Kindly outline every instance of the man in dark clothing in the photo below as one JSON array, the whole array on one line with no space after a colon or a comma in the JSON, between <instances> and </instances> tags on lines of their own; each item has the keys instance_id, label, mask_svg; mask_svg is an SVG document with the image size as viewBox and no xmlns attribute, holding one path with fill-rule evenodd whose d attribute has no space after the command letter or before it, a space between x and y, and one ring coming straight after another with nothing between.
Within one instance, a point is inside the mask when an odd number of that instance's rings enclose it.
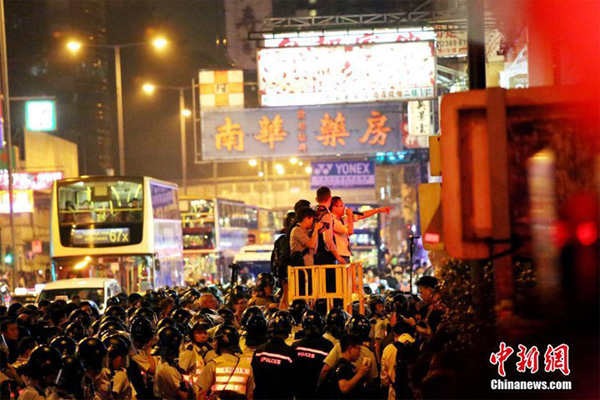
<instances>
[{"instance_id":1,"label":"man in dark clothing","mask_svg":"<svg viewBox=\"0 0 600 400\"><path fill-rule=\"evenodd\" d=\"M365 362L357 368L352 363L358 360L361 350L362 342L358 336L351 334L347 334L342 337L340 342L342 353L341 357L336 363L331 373L333 374L333 383L332 398L339 399L360 399L364 397L365 390L366 378L370 369L370 365Z\"/></svg>"},{"instance_id":2,"label":"man in dark clothing","mask_svg":"<svg viewBox=\"0 0 600 400\"><path fill-rule=\"evenodd\" d=\"M298 359L298 367L297 371L300 381L304 383L298 387L298 391L296 395L296 399L316 399L321 397L317 393L317 386L321 369L325 358L333 348L333 344L322 336L324 328L324 323L323 319L319 313L313 310L307 310L302 319L302 325L306 337L294 343L292 346L296 351Z\"/></svg>"},{"instance_id":3,"label":"man in dark clothing","mask_svg":"<svg viewBox=\"0 0 600 400\"><path fill-rule=\"evenodd\" d=\"M285 340L290 334L292 327L292 318L288 311L277 311L270 320L268 327L271 338L267 343L258 347L253 356L251 365L254 373L255 384L254 397L257 399L292 399L296 393L298 385L296 378L298 370L297 366L298 362L295 350L286 344Z\"/></svg>"},{"instance_id":4,"label":"man in dark clothing","mask_svg":"<svg viewBox=\"0 0 600 400\"><path fill-rule=\"evenodd\" d=\"M18 326L15 320L11 318L7 318L0 323L0 332L4 338L9 351L8 362L10 364L14 363L17 359L19 355L18 343L19 337L19 333Z\"/></svg>"}]
</instances>

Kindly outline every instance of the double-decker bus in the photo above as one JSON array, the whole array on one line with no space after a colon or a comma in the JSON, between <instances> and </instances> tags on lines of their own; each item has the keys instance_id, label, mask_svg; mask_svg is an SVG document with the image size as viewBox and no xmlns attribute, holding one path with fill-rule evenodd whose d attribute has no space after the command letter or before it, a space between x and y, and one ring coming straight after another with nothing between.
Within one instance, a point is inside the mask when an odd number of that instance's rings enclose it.
<instances>
[{"instance_id":1,"label":"double-decker bus","mask_svg":"<svg viewBox=\"0 0 600 400\"><path fill-rule=\"evenodd\" d=\"M175 184L146 177L86 176L55 181L53 192L51 227L52 280L59 279L97 277L115 278L128 293L144 291L151 288L183 285L184 279L183 270L182 237L178 198L178 188Z\"/></svg>"},{"instance_id":2,"label":"double-decker bus","mask_svg":"<svg viewBox=\"0 0 600 400\"><path fill-rule=\"evenodd\" d=\"M180 202L186 281L190 283L196 282L200 279L207 279L213 281L226 281L230 275L228 267L237 252L248 243L248 233L253 224L245 206L243 202L217 198L182 197Z\"/></svg>"}]
</instances>

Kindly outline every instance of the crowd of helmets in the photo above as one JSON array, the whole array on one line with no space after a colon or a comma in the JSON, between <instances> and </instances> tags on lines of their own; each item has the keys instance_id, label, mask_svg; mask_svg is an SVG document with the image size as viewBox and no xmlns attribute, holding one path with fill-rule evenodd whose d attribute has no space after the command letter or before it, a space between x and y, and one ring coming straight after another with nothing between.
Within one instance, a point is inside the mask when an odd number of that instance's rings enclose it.
<instances>
[{"instance_id":1,"label":"crowd of helmets","mask_svg":"<svg viewBox=\"0 0 600 400\"><path fill-rule=\"evenodd\" d=\"M334 398L338 397L367 398L424 398L441 385L452 385L452 378L439 379L444 362L434 362L434 336L445 310L436 292L438 281L428 276L419 287L429 289L423 298L398 291L366 295L364 315L356 308L351 315L339 308L328 309L326 300L320 298L310 304L299 298L286 305L278 301L274 278L269 274L260 274L253 292L241 285L223 289L213 285L207 286L151 290L145 293L120 294L108 300L108 305L102 316L94 303L77 299L40 302L37 306L16 304L0 309L0 398L41 399L102 399L205 398ZM351 361L358 367L368 365L369 371L351 394L327 389L335 377L337 363L354 339L362 345L359 358ZM218 364L225 353L237 357L233 372L244 359L250 374L236 390L227 390L232 374L221 392L204 370L212 361ZM395 356L390 356L390 345L410 362L399 371ZM397 342L410 347L410 352L397 346ZM285 371L280 359L289 361ZM426 380L436 379L434 385Z\"/></svg>"}]
</instances>

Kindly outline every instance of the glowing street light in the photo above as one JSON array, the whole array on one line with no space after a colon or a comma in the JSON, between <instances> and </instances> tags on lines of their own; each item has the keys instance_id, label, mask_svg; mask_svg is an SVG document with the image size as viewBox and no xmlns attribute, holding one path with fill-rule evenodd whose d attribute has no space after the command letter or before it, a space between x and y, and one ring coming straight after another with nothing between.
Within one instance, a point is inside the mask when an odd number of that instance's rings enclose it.
<instances>
[{"instance_id":1,"label":"glowing street light","mask_svg":"<svg viewBox=\"0 0 600 400\"><path fill-rule=\"evenodd\" d=\"M146 93L151 94L155 91L156 88L155 85L148 83L147 83L143 85L143 89Z\"/></svg>"},{"instance_id":2,"label":"glowing street light","mask_svg":"<svg viewBox=\"0 0 600 400\"><path fill-rule=\"evenodd\" d=\"M168 43L166 39L162 37L159 37L152 41L153 46L159 50L160 50L164 49L167 45Z\"/></svg>"},{"instance_id":3,"label":"glowing street light","mask_svg":"<svg viewBox=\"0 0 600 400\"><path fill-rule=\"evenodd\" d=\"M289 160L290 163L294 165L298 163L298 158L294 157L291 157Z\"/></svg>"},{"instance_id":4,"label":"glowing street light","mask_svg":"<svg viewBox=\"0 0 600 400\"><path fill-rule=\"evenodd\" d=\"M254 167L257 166L258 163L256 159L250 159L248 162L250 166Z\"/></svg>"},{"instance_id":5,"label":"glowing street light","mask_svg":"<svg viewBox=\"0 0 600 400\"><path fill-rule=\"evenodd\" d=\"M82 45L80 42L76 41L72 40L74 41L69 41L66 46L68 50L74 53L78 52L81 49Z\"/></svg>"},{"instance_id":6,"label":"glowing street light","mask_svg":"<svg viewBox=\"0 0 600 400\"><path fill-rule=\"evenodd\" d=\"M187 109L183 109L182 111L181 109L181 113L184 117L188 117L191 116L192 113L191 110Z\"/></svg>"},{"instance_id":7,"label":"glowing street light","mask_svg":"<svg viewBox=\"0 0 600 400\"><path fill-rule=\"evenodd\" d=\"M312 168L309 166L305 168L305 172L308 174L311 174L312 172Z\"/></svg>"}]
</instances>

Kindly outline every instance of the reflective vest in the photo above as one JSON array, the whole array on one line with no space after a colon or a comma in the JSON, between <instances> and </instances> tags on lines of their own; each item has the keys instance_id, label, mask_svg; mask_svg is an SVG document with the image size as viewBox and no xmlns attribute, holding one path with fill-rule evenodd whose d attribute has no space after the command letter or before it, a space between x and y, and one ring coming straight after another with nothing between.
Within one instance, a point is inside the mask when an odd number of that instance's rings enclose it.
<instances>
[{"instance_id":1,"label":"reflective vest","mask_svg":"<svg viewBox=\"0 0 600 400\"><path fill-rule=\"evenodd\" d=\"M215 381L211 388L212 393L233 392L245 396L247 389L248 380L252 371L250 363L244 358L238 358L234 356L225 357L223 356L219 356L214 360L215 364Z\"/></svg>"}]
</instances>

